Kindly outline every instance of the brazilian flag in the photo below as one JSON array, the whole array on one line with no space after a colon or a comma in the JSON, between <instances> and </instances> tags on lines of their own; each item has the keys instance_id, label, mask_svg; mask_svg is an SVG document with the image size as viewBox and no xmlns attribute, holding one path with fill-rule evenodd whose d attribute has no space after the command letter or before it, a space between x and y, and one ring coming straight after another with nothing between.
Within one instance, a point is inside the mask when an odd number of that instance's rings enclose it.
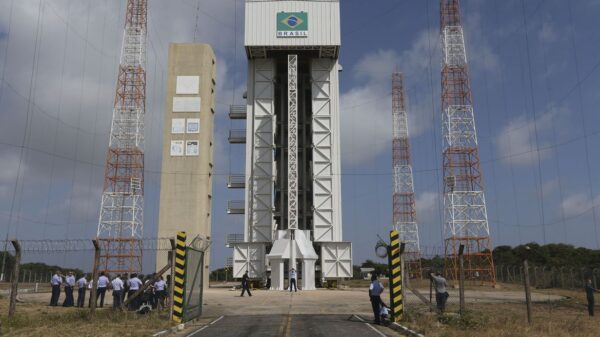
<instances>
[{"instance_id":1,"label":"brazilian flag","mask_svg":"<svg viewBox=\"0 0 600 337\"><path fill-rule=\"evenodd\" d=\"M277 31L308 31L308 13L304 12L278 12L277 15Z\"/></svg>"}]
</instances>

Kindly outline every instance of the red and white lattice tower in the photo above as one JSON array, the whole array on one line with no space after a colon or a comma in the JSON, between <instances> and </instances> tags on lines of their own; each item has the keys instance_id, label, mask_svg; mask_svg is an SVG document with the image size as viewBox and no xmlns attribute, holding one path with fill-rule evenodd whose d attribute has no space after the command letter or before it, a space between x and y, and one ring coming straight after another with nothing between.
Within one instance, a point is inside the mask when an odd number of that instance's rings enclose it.
<instances>
[{"instance_id":1,"label":"red and white lattice tower","mask_svg":"<svg viewBox=\"0 0 600 337\"><path fill-rule=\"evenodd\" d=\"M142 268L142 249L144 190L144 122L146 95L146 71L147 0L127 0L124 32L114 105L109 145L106 162L104 184L97 235L101 248L99 269L109 272L140 272Z\"/></svg>"},{"instance_id":2,"label":"red and white lattice tower","mask_svg":"<svg viewBox=\"0 0 600 337\"><path fill-rule=\"evenodd\" d=\"M444 202L445 275L451 279L458 280L459 261L458 254L461 243L465 246L464 255L465 277L469 280L495 282L495 273L491 250L491 243L479 156L467 62L467 58L461 21L459 0L440 0L440 24L442 48L442 96L443 152Z\"/></svg>"},{"instance_id":3,"label":"red and white lattice tower","mask_svg":"<svg viewBox=\"0 0 600 337\"><path fill-rule=\"evenodd\" d=\"M404 257L409 277L414 278L419 278L422 276L421 269L420 250L418 228L416 216L416 211L413 178L408 131L408 125L407 112L405 106L405 97L402 74L397 72L392 74L392 106L393 128L393 140L392 145L394 181L393 200L393 228L399 231L400 240L406 244Z\"/></svg>"}]
</instances>

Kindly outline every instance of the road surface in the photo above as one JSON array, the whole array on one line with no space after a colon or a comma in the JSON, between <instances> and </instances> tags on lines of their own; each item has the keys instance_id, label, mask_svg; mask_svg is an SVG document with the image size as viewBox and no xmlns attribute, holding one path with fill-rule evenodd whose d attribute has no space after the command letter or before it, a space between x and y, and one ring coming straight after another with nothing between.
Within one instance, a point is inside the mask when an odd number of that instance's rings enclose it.
<instances>
[{"instance_id":1,"label":"road surface","mask_svg":"<svg viewBox=\"0 0 600 337\"><path fill-rule=\"evenodd\" d=\"M355 315L283 315L256 315L234 316L223 316L200 328L187 334L186 337L206 337L210 336L219 337L350 337L354 336L367 337L384 337L401 336L397 333L386 327L372 324Z\"/></svg>"}]
</instances>

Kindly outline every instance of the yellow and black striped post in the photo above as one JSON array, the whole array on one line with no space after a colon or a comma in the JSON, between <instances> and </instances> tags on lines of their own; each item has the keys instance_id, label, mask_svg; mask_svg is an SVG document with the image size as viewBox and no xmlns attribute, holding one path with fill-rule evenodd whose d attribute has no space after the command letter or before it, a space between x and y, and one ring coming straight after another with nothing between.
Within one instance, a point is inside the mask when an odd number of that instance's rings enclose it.
<instances>
[{"instance_id":1,"label":"yellow and black striped post","mask_svg":"<svg viewBox=\"0 0 600 337\"><path fill-rule=\"evenodd\" d=\"M173 282L173 320L176 322L181 323L183 319L184 305L184 292L185 288L184 284L185 276L185 266L186 244L186 232L181 231L177 233L175 265L175 274Z\"/></svg>"},{"instance_id":2,"label":"yellow and black striped post","mask_svg":"<svg viewBox=\"0 0 600 337\"><path fill-rule=\"evenodd\" d=\"M389 267L391 271L390 280L390 294L391 317L394 322L401 321L403 317L403 308L404 310L402 291L402 271L401 254L399 232L393 229L390 233L390 243L388 255L389 261Z\"/></svg>"}]
</instances>

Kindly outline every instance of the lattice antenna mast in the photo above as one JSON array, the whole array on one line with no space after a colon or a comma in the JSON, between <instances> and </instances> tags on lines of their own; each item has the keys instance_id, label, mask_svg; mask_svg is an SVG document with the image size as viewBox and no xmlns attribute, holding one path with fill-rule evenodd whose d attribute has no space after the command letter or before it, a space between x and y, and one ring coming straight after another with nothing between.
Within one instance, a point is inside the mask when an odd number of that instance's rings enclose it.
<instances>
[{"instance_id":1,"label":"lattice antenna mast","mask_svg":"<svg viewBox=\"0 0 600 337\"><path fill-rule=\"evenodd\" d=\"M496 282L491 250L491 244L478 148L467 62L459 0L440 0L440 22L442 49L442 93L443 153L444 205L445 273L456 281L458 277L458 251L461 244L465 244L465 274L467 279Z\"/></svg>"},{"instance_id":2,"label":"lattice antenna mast","mask_svg":"<svg viewBox=\"0 0 600 337\"><path fill-rule=\"evenodd\" d=\"M422 277L421 268L419 238L416 211L410 148L407 113L405 106L405 95L403 83L403 75L397 72L392 74L392 106L393 128L393 141L392 145L393 159L394 184L393 199L393 223L394 229L398 230L400 235L400 240L406 244L405 255L406 266L408 267L408 274L411 278Z\"/></svg>"},{"instance_id":3,"label":"lattice antenna mast","mask_svg":"<svg viewBox=\"0 0 600 337\"><path fill-rule=\"evenodd\" d=\"M109 145L106 162L104 184L97 235L101 248L100 268L110 272L140 272L142 267L142 251L144 188L144 122L146 95L146 71L147 0L127 0L124 32L114 105Z\"/></svg>"}]
</instances>

